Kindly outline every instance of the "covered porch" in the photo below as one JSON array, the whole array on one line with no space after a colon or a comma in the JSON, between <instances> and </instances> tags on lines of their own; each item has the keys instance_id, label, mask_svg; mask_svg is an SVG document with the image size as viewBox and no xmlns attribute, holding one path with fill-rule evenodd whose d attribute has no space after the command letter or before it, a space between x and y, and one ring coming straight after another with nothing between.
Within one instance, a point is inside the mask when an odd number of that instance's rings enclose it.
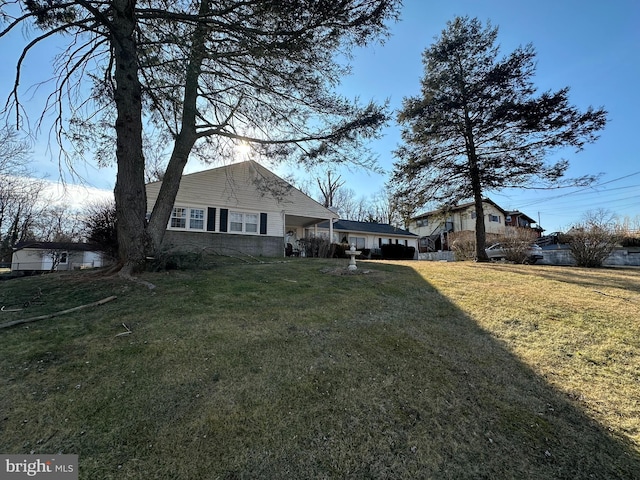
<instances>
[{"instance_id":1,"label":"covered porch","mask_svg":"<svg viewBox=\"0 0 640 480\"><path fill-rule=\"evenodd\" d=\"M333 237L333 222L339 218L337 216L329 218L315 217L296 215L283 212L284 236L284 246L285 256L305 256L303 242L310 237L318 237L322 235L318 228L318 225L328 221L330 227L329 238L329 242Z\"/></svg>"}]
</instances>

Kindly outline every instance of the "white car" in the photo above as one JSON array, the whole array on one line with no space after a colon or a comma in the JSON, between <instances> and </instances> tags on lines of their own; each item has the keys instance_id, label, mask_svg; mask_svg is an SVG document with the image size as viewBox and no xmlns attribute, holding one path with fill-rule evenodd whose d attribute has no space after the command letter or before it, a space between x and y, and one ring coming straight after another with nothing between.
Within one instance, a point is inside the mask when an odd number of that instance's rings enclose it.
<instances>
[{"instance_id":1,"label":"white car","mask_svg":"<svg viewBox=\"0 0 640 480\"><path fill-rule=\"evenodd\" d=\"M500 243L497 243L492 245L485 250L490 260L501 260L507 258L507 250L510 248ZM522 263L529 264L533 264L542 259L543 257L542 252L542 248L535 244L533 244L528 246L527 256Z\"/></svg>"}]
</instances>

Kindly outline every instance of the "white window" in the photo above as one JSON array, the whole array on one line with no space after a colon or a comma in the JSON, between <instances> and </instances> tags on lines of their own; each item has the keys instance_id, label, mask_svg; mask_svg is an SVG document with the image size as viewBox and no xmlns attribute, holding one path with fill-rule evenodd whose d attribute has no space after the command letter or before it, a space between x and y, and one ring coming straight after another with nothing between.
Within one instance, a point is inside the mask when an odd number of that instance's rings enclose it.
<instances>
[{"instance_id":1,"label":"white window","mask_svg":"<svg viewBox=\"0 0 640 480\"><path fill-rule=\"evenodd\" d=\"M257 233L258 231L258 215L256 214L245 214L245 232L250 233Z\"/></svg>"},{"instance_id":2,"label":"white window","mask_svg":"<svg viewBox=\"0 0 640 480\"><path fill-rule=\"evenodd\" d=\"M258 233L259 219L259 215L257 214L240 212L229 212L229 232L248 233Z\"/></svg>"},{"instance_id":3,"label":"white window","mask_svg":"<svg viewBox=\"0 0 640 480\"><path fill-rule=\"evenodd\" d=\"M499 216L490 214L489 217L489 221L492 222L500 223L501 219L501 217Z\"/></svg>"},{"instance_id":4,"label":"white window","mask_svg":"<svg viewBox=\"0 0 640 480\"><path fill-rule=\"evenodd\" d=\"M428 226L428 219L426 218L422 218L424 219L419 219L416 221L416 225L417 227L421 227Z\"/></svg>"},{"instance_id":5,"label":"white window","mask_svg":"<svg viewBox=\"0 0 640 480\"><path fill-rule=\"evenodd\" d=\"M170 228L186 228L186 223L187 209L180 207L174 207L171 217L170 222Z\"/></svg>"},{"instance_id":6,"label":"white window","mask_svg":"<svg viewBox=\"0 0 640 480\"><path fill-rule=\"evenodd\" d=\"M365 248L365 238L363 237L349 237L348 244L349 242L349 246L353 244L353 246L354 244L356 249L360 250Z\"/></svg>"},{"instance_id":7,"label":"white window","mask_svg":"<svg viewBox=\"0 0 640 480\"><path fill-rule=\"evenodd\" d=\"M204 209L198 209L192 208L190 211L190 219L189 228L191 229L204 230Z\"/></svg>"},{"instance_id":8,"label":"white window","mask_svg":"<svg viewBox=\"0 0 640 480\"><path fill-rule=\"evenodd\" d=\"M59 264L67 264L68 260L68 253L66 252L60 252L59 255Z\"/></svg>"},{"instance_id":9,"label":"white window","mask_svg":"<svg viewBox=\"0 0 640 480\"><path fill-rule=\"evenodd\" d=\"M241 213L231 212L229 216L229 220L230 222L229 227L229 231L234 232L243 232L243 214Z\"/></svg>"},{"instance_id":10,"label":"white window","mask_svg":"<svg viewBox=\"0 0 640 480\"><path fill-rule=\"evenodd\" d=\"M204 230L205 226L205 209L200 208L180 207L174 207L169 222L169 228L195 230Z\"/></svg>"}]
</instances>

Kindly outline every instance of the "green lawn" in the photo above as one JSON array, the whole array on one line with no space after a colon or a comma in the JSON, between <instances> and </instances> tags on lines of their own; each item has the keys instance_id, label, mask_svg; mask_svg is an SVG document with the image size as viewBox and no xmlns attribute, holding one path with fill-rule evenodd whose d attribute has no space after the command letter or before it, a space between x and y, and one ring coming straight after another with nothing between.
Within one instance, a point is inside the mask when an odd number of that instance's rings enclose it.
<instances>
[{"instance_id":1,"label":"green lawn","mask_svg":"<svg viewBox=\"0 0 640 480\"><path fill-rule=\"evenodd\" d=\"M142 275L157 288L87 272L41 276L0 282L0 303L13 312L0 312L0 323L55 312L116 295L119 299L101 306L0 331L0 453L67 453L80 455L80 479L224 479L391 478L640 479L640 270L569 268L497 264L409 262L358 262L358 274L346 274L347 260L294 259L286 262L218 265L210 271L175 271Z\"/></svg>"}]
</instances>

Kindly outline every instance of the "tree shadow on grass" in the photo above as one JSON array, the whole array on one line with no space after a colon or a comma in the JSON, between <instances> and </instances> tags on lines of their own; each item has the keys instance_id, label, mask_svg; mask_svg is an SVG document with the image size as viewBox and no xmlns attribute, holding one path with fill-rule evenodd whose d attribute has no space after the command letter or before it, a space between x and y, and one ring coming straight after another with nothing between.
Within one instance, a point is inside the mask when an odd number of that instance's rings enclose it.
<instances>
[{"instance_id":1,"label":"tree shadow on grass","mask_svg":"<svg viewBox=\"0 0 640 480\"><path fill-rule=\"evenodd\" d=\"M460 479L640 479L640 453L627 439L618 437L584 413L579 402L554 388L412 269L401 265L361 264L371 273L359 275L332 275L321 268L327 263L260 265L228 272L157 283L187 303L197 301L200 307L172 320L165 308L146 318L132 336L112 339L113 353L93 337L67 333L84 350L69 354L69 339L53 344L50 334L63 326L62 335L86 324L113 338L113 330L98 320L105 313L95 312L92 323L78 316L26 330L14 337L36 337L29 357L16 362L1 405L9 412L0 424L2 445L13 454L29 449L80 454L80 478L147 478L170 479L224 478L305 479L317 478ZM45 388L52 390L40 399L22 398ZM66 392L55 393L54 386L60 382L69 384ZM68 419L75 427L57 432ZM159 308L150 299L145 308ZM42 433L44 425L51 429L51 435Z\"/></svg>"},{"instance_id":2,"label":"tree shadow on grass","mask_svg":"<svg viewBox=\"0 0 640 480\"><path fill-rule=\"evenodd\" d=\"M628 440L616 437L584 413L577 401L554 389L487 332L410 269L399 267L415 290L410 299L381 293L381 303L357 304L339 322L289 329L286 337L292 348L289 365L295 365L294 357L299 354L315 359L310 368L298 372L298 391L273 398L287 412L287 427L275 427L278 436L296 438L295 442L284 441L276 451L253 446L243 469L232 473L260 477L278 476L289 478L441 478L629 479L640 478L640 456ZM386 293L394 278L376 279L373 275L369 287L377 286Z\"/></svg>"}]
</instances>

